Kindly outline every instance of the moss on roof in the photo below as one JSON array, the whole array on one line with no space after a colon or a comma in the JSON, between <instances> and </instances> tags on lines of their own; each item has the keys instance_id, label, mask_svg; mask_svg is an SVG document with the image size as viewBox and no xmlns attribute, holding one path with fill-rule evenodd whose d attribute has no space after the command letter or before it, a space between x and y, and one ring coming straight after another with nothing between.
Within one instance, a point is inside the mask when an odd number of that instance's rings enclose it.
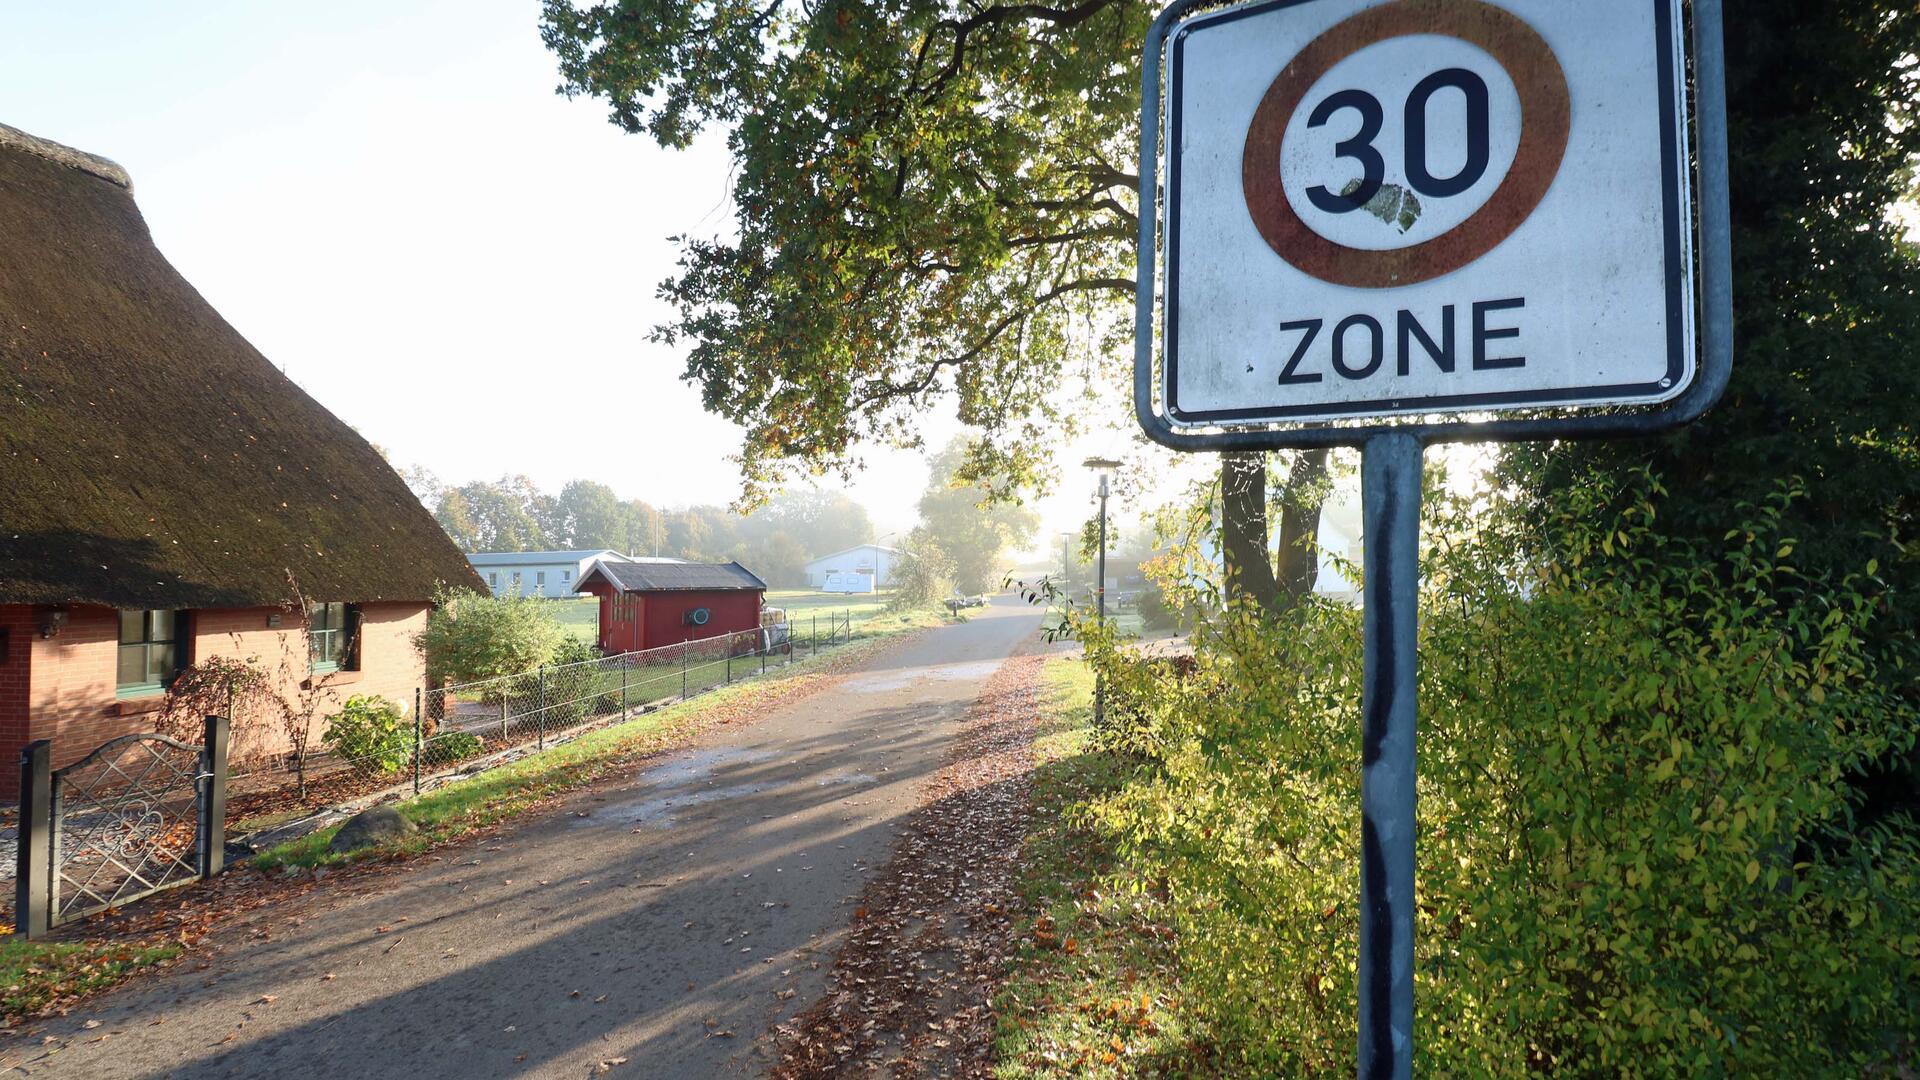
<instances>
[{"instance_id":1,"label":"moss on roof","mask_svg":"<svg viewBox=\"0 0 1920 1080\"><path fill-rule=\"evenodd\" d=\"M278 371L208 304L156 249L122 174L109 163L4 128L0 142L0 498L0 602L102 604L121 608L234 606L285 603L292 578L309 598L350 602L429 599L441 583L480 589L470 565L375 449Z\"/></svg>"}]
</instances>

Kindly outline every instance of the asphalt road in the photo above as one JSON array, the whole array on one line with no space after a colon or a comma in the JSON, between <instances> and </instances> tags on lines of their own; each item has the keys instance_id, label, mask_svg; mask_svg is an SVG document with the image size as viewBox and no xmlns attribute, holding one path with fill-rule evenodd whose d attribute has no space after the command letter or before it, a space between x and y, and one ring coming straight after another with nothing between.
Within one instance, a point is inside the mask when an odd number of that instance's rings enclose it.
<instances>
[{"instance_id":1,"label":"asphalt road","mask_svg":"<svg viewBox=\"0 0 1920 1080\"><path fill-rule=\"evenodd\" d=\"M759 1075L770 1062L764 1035L817 997L865 876L887 860L898 824L911 812L983 683L1041 620L1037 611L1005 596L961 624L938 628L886 649L823 691L778 708L756 723L719 729L693 748L657 759L628 778L587 791L505 833L444 849L364 896L317 897L256 915L253 926L229 930L210 970L183 967L133 984L37 1031L34 1044L7 1048L31 1075L86 1077L451 1077L624 1075L655 1078Z\"/></svg>"}]
</instances>

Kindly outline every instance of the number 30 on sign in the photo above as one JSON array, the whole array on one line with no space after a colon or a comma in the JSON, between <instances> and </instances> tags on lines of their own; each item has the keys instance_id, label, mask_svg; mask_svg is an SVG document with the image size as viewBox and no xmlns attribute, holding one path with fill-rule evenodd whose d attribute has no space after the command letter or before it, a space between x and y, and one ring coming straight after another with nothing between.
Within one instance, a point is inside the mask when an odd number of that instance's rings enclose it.
<instances>
[{"instance_id":1,"label":"number 30 on sign","mask_svg":"<svg viewBox=\"0 0 1920 1080\"><path fill-rule=\"evenodd\" d=\"M1168 48L1164 343L1165 407L1173 425L1188 426L1667 401L1683 393L1695 374L1691 231L1679 16L1675 0L1387 0L1272 0L1196 17L1181 24Z\"/></svg>"}]
</instances>

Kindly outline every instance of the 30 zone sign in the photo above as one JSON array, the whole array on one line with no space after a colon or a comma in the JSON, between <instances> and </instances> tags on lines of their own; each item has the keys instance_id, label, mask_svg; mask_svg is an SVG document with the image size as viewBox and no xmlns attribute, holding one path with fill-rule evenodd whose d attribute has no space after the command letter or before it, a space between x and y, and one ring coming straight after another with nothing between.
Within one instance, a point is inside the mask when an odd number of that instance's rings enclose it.
<instances>
[{"instance_id":1,"label":"30 zone sign","mask_svg":"<svg viewBox=\"0 0 1920 1080\"><path fill-rule=\"evenodd\" d=\"M1694 376L1691 228L1678 15L1674 0L1386 0L1272 0L1193 18L1174 32L1168 55L1164 340L1167 418L1188 426L1555 406L1661 402L1680 395Z\"/></svg>"}]
</instances>

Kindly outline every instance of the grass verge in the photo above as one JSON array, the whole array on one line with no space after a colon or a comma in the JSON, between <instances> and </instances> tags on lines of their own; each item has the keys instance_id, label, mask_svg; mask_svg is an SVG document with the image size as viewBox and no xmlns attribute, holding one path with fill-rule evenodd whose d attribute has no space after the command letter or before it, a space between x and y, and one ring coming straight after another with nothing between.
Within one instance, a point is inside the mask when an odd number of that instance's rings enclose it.
<instances>
[{"instance_id":1,"label":"grass verge","mask_svg":"<svg viewBox=\"0 0 1920 1080\"><path fill-rule=\"evenodd\" d=\"M38 1014L61 1001L101 991L122 982L138 970L172 959L183 950L178 943L79 942L33 941L10 937L0 940L0 1013L10 1018Z\"/></svg>"},{"instance_id":2,"label":"grass verge","mask_svg":"<svg viewBox=\"0 0 1920 1080\"><path fill-rule=\"evenodd\" d=\"M1020 929L1020 946L995 1001L995 1078L1180 1076L1186 1074L1190 1043L1179 1016L1171 935L1160 915L1163 903L1151 883L1128 871L1109 840L1081 811L1125 782L1123 763L1091 746L1093 675L1077 658L1055 656L1042 669L1042 729L1035 742L1034 823L1023 850L1022 897L1030 914Z\"/></svg>"},{"instance_id":3,"label":"grass verge","mask_svg":"<svg viewBox=\"0 0 1920 1080\"><path fill-rule=\"evenodd\" d=\"M660 751L711 724L775 703L802 688L800 681L824 676L832 667L856 660L880 644L883 635L804 660L765 678L735 683L603 729L395 805L419 830L399 840L340 855L327 849L339 826L334 826L261 852L252 859L253 867L264 870L334 866L376 858L414 854L523 813L559 795L595 781L620 764Z\"/></svg>"}]
</instances>

